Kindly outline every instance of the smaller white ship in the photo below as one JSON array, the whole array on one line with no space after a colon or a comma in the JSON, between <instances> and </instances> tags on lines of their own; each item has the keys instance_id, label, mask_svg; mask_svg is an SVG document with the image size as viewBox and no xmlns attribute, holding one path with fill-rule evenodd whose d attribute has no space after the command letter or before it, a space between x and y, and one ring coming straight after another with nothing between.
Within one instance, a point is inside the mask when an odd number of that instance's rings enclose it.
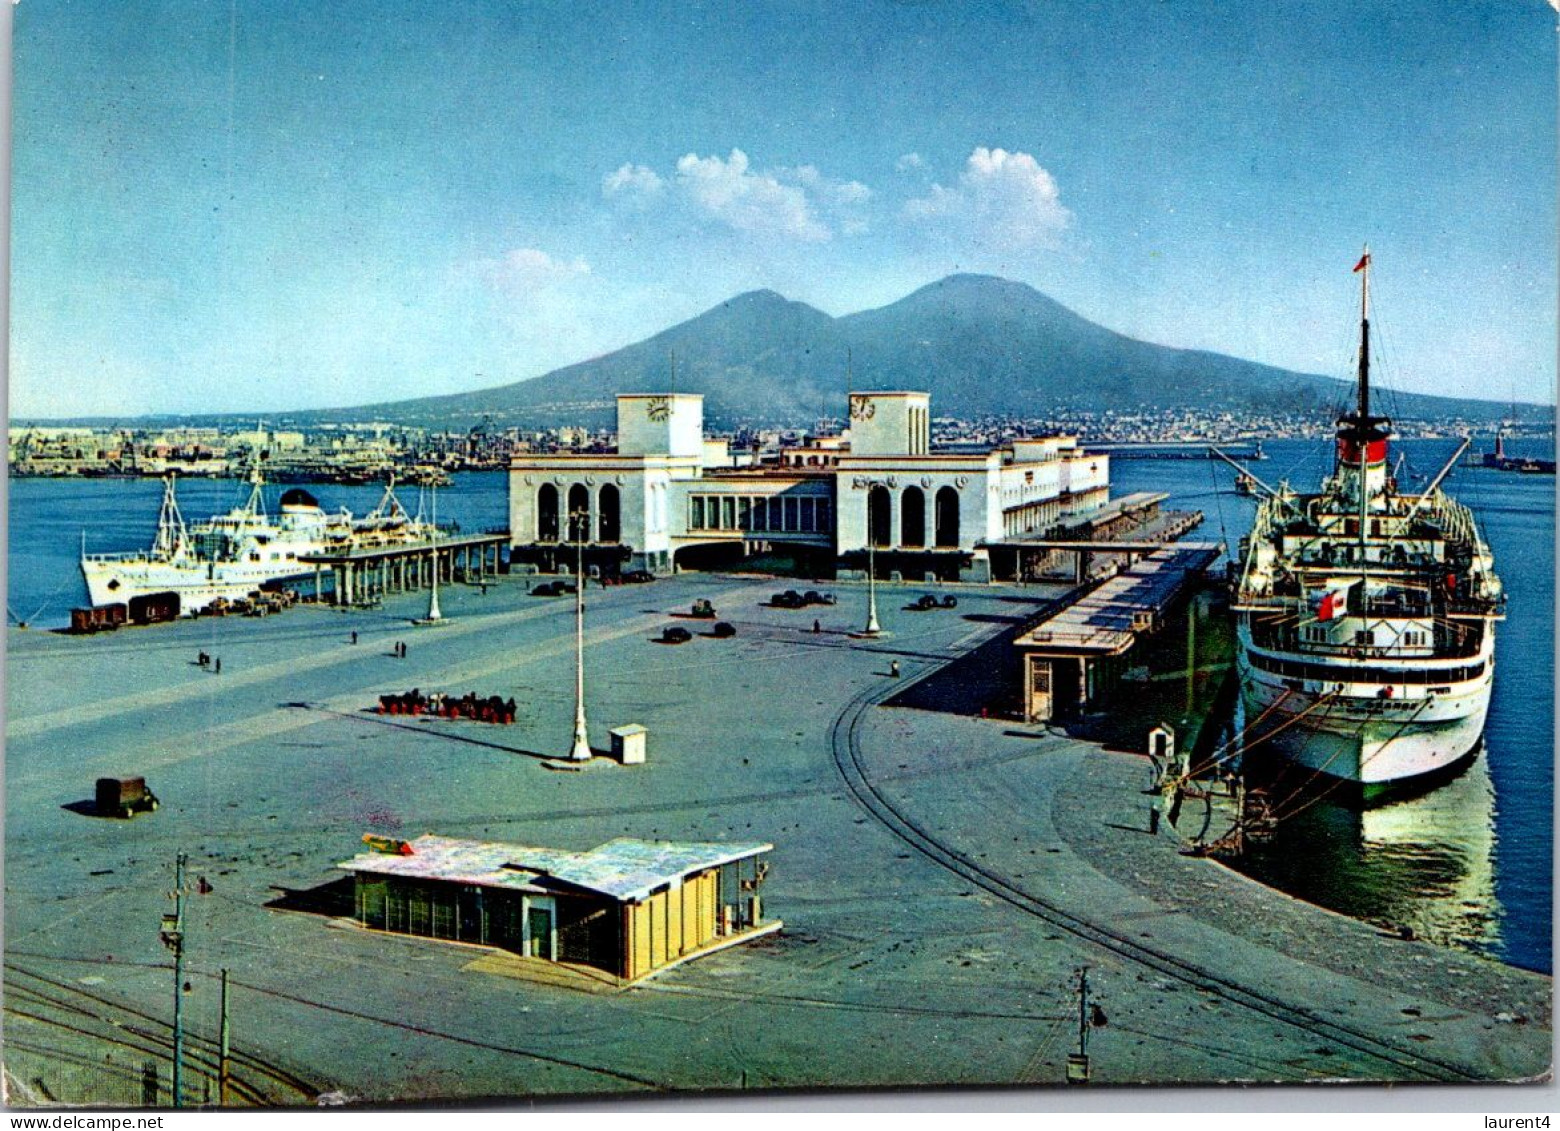
<instances>
[{"instance_id":1,"label":"smaller white ship","mask_svg":"<svg viewBox=\"0 0 1560 1131\"><path fill-rule=\"evenodd\" d=\"M376 510L356 521L347 510L328 514L308 492L295 486L282 493L277 515L266 513L262 477L257 466L250 472L250 493L243 505L187 528L176 499L174 476L167 477L154 541L149 551L109 554L81 553L81 568L93 606L130 602L133 598L170 593L178 594L180 615L195 615L220 600L232 602L252 596L268 583L313 576L315 566L303 558L326 552L426 542L433 538L433 525L409 515L395 496L393 478Z\"/></svg>"}]
</instances>

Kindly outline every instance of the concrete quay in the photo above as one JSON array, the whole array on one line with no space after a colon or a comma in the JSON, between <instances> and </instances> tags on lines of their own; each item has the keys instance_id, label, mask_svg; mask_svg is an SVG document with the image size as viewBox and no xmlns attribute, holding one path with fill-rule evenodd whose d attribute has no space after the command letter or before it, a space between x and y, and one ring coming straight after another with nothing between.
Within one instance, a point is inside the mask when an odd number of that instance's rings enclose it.
<instances>
[{"instance_id":1,"label":"concrete quay","mask_svg":"<svg viewBox=\"0 0 1560 1131\"><path fill-rule=\"evenodd\" d=\"M263 619L212 618L86 639L14 629L8 636L5 957L7 1074L42 1102L130 1103L147 1059L159 1064L165 1105L172 966L156 935L179 850L213 890L187 898L186 1023L199 1050L216 1038L218 971L232 972L233 1034L248 1102L301 1103L324 1091L362 1102L714 1089L939 1085L1060 1085L1077 1034L1073 970L1084 964L1108 1023L1089 1038L1094 1084L1514 1080L1546 1074L1551 1061L1551 979L1386 933L1279 895L1146 831L1145 760L1061 734L964 711L879 707L894 691L1016 625L1060 589L950 586L959 608L915 613L901 607L931 585L880 586L878 606L888 637L864 641L865 587L688 574L646 586L588 590L586 688L592 745L603 751L609 727L634 722L649 727L649 762L556 774L544 762L567 754L573 730L573 600L529 597L523 578L440 590L446 623L416 627L426 596L391 597L380 610L301 608ZM466 946L377 934L343 923L327 889L364 832L441 834L581 849L614 837L773 841L768 908L787 923L781 934L686 964L627 990ZM372 715L378 695L412 688L515 696L519 719L511 726ZM143 773L164 807L125 823L80 813L98 775ZM667 647L653 639L697 598L708 598L739 635ZM793 611L763 606L770 593L792 587L831 588L839 604ZM193 1100L209 1094L209 1060L186 1068ZM221 675L195 665L199 650L223 659Z\"/></svg>"}]
</instances>

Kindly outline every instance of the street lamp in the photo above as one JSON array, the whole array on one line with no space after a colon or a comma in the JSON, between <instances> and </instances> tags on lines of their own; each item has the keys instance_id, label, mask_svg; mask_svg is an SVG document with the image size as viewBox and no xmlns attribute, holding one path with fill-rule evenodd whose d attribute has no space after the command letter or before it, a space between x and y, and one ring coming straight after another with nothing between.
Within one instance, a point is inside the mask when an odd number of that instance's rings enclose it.
<instances>
[{"instance_id":1,"label":"street lamp","mask_svg":"<svg viewBox=\"0 0 1560 1131\"><path fill-rule=\"evenodd\" d=\"M874 480L866 483L867 495L868 588L868 616L866 628L858 635L862 637L873 638L883 635L877 612L875 580L875 533L872 520L872 493L876 488L886 485Z\"/></svg>"},{"instance_id":2,"label":"street lamp","mask_svg":"<svg viewBox=\"0 0 1560 1131\"><path fill-rule=\"evenodd\" d=\"M573 531L577 536L575 540L577 561L576 583L576 706L573 744L569 757L572 761L587 761L593 756L588 742L584 700L583 631L583 595L585 586L583 570L583 550L584 538L588 533L589 510L573 512L570 517Z\"/></svg>"},{"instance_id":3,"label":"street lamp","mask_svg":"<svg viewBox=\"0 0 1560 1131\"><path fill-rule=\"evenodd\" d=\"M437 484L433 484L431 492L432 502L432 562L433 568L430 595L430 605L426 620L431 623L440 621L442 617L438 601L438 586L440 570L437 541L438 532L437 523Z\"/></svg>"},{"instance_id":4,"label":"street lamp","mask_svg":"<svg viewBox=\"0 0 1560 1131\"><path fill-rule=\"evenodd\" d=\"M869 524L869 567L868 590L869 601L867 625L862 634L863 636L874 637L881 635L882 631L878 619L875 589L875 543L871 533Z\"/></svg>"}]
</instances>

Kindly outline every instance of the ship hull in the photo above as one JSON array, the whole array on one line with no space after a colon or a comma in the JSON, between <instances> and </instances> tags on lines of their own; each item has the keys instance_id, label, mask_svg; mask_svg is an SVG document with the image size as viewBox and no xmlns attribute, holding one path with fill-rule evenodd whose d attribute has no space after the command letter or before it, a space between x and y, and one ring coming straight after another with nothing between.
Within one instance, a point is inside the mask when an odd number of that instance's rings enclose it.
<instances>
[{"instance_id":1,"label":"ship hull","mask_svg":"<svg viewBox=\"0 0 1560 1131\"><path fill-rule=\"evenodd\" d=\"M1323 775L1362 786L1370 793L1432 784L1457 771L1476 750L1484 730L1493 680L1487 675L1468 689L1427 702L1422 699L1338 696L1325 700L1323 691L1296 692L1266 678L1266 674L1243 664L1242 691L1248 720L1259 720L1247 741L1255 748Z\"/></svg>"},{"instance_id":2,"label":"ship hull","mask_svg":"<svg viewBox=\"0 0 1560 1131\"><path fill-rule=\"evenodd\" d=\"M136 597L169 592L179 594L181 615L192 615L203 611L219 599L236 601L255 595L266 583L311 577L313 568L279 570L263 568L247 570L228 564L193 563L186 565L176 563L88 560L81 563L91 604L98 605L127 602Z\"/></svg>"}]
</instances>

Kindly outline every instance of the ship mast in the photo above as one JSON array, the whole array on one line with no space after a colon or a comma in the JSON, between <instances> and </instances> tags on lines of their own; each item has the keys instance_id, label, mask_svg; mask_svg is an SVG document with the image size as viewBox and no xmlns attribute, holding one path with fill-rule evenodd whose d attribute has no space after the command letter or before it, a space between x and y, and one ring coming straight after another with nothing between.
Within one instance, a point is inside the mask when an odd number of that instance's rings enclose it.
<instances>
[{"instance_id":1,"label":"ship mast","mask_svg":"<svg viewBox=\"0 0 1560 1131\"><path fill-rule=\"evenodd\" d=\"M1369 287L1370 253L1367 244L1358 268L1362 276L1361 324L1361 343L1358 366L1358 415L1363 426L1368 421L1369 415Z\"/></svg>"},{"instance_id":2,"label":"ship mast","mask_svg":"<svg viewBox=\"0 0 1560 1131\"><path fill-rule=\"evenodd\" d=\"M1362 572L1366 563L1367 520L1369 499L1368 474L1370 441L1368 435L1370 428L1369 399L1369 288L1370 252L1367 244L1357 269L1362 277L1361 322L1361 340L1358 365L1358 422L1361 435L1357 448L1358 462L1359 524L1359 549Z\"/></svg>"}]
</instances>

